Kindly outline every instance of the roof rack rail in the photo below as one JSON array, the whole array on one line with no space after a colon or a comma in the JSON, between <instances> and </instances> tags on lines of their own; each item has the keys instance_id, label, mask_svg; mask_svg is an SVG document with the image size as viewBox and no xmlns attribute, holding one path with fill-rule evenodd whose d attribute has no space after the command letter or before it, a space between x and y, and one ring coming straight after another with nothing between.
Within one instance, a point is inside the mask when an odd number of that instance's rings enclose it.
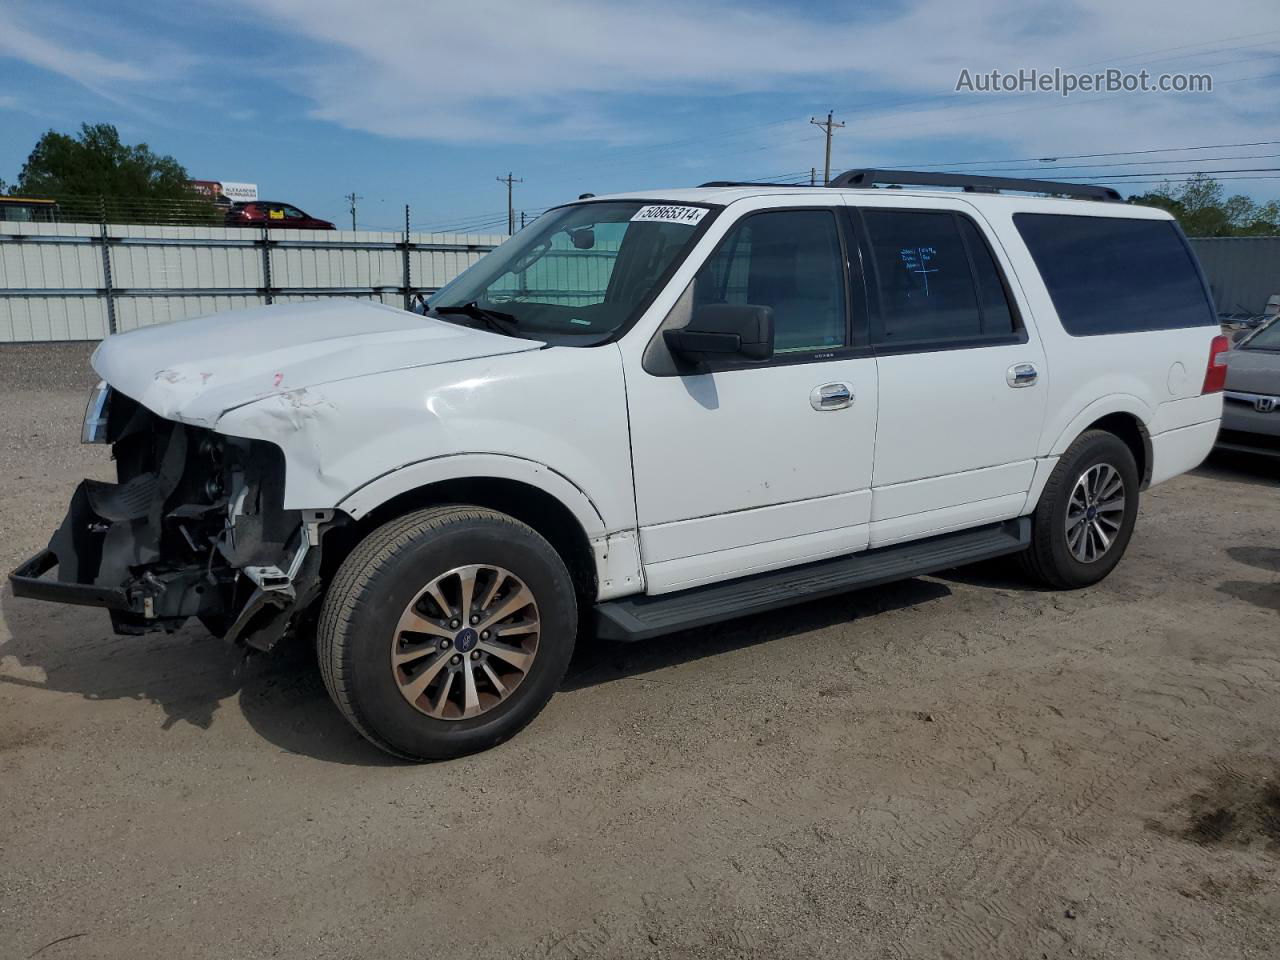
<instances>
[{"instance_id":1,"label":"roof rack rail","mask_svg":"<svg viewBox=\"0 0 1280 960\"><path fill-rule=\"evenodd\" d=\"M702 188L717 187L811 187L811 184L801 183L752 182L750 181L709 181L698 185Z\"/></svg>"},{"instance_id":2,"label":"roof rack rail","mask_svg":"<svg viewBox=\"0 0 1280 960\"><path fill-rule=\"evenodd\" d=\"M1124 202L1121 194L1113 188L1101 186L1031 179L1010 178L934 172L865 169L845 171L831 180L829 187L860 188L873 188L880 184L913 186L959 187L968 192L997 193L1009 191L1060 194L1076 198L1113 202Z\"/></svg>"}]
</instances>

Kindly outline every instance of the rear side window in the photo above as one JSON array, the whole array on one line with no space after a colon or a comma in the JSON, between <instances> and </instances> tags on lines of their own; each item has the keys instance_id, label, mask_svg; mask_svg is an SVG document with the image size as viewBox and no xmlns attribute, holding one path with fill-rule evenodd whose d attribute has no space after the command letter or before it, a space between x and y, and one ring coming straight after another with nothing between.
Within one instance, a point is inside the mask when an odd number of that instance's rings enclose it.
<instances>
[{"instance_id":1,"label":"rear side window","mask_svg":"<svg viewBox=\"0 0 1280 960\"><path fill-rule=\"evenodd\" d=\"M1074 337L1216 325L1215 315L1188 246L1171 221L1050 214L1015 214L1014 221L1034 260L1065 330Z\"/></svg>"},{"instance_id":2,"label":"rear side window","mask_svg":"<svg viewBox=\"0 0 1280 960\"><path fill-rule=\"evenodd\" d=\"M867 229L879 296L880 316L873 339L884 346L941 344L1009 338L1017 334L1017 324L998 267L987 244L974 224L966 217L947 211L863 210L862 216Z\"/></svg>"}]
</instances>

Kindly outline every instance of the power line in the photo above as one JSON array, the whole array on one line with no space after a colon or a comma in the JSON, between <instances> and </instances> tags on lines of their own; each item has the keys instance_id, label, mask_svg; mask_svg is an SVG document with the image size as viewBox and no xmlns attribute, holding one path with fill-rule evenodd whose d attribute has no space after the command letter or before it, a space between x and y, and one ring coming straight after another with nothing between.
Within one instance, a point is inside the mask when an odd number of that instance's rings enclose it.
<instances>
[{"instance_id":1,"label":"power line","mask_svg":"<svg viewBox=\"0 0 1280 960\"><path fill-rule=\"evenodd\" d=\"M1058 174L1065 170L1075 169L1084 170L1101 170L1117 167L1178 164L1190 162L1201 163L1236 161L1254 159L1273 159L1280 158L1280 154L1254 154L1223 157L1204 157L1138 161L1124 161L1116 163L1088 164L1075 164L1062 166L1010 167L981 167L983 173L1045 173ZM1156 174L1160 171L1138 171L1137 173Z\"/></svg>"},{"instance_id":2,"label":"power line","mask_svg":"<svg viewBox=\"0 0 1280 960\"><path fill-rule=\"evenodd\" d=\"M507 221L506 212L490 214L478 215L469 218L454 220L442 220L425 222L414 225L419 229L430 229L461 228L471 226L479 226L493 224Z\"/></svg>"},{"instance_id":3,"label":"power line","mask_svg":"<svg viewBox=\"0 0 1280 960\"><path fill-rule=\"evenodd\" d=\"M1063 160L1104 158L1180 152L1209 149L1228 149L1280 145L1280 140L1236 143L1182 146L1126 151L1118 151L1073 155L1059 154L1054 156L1013 158L999 160L953 161L918 163L906 162L919 167L958 166L977 166L1002 163L1047 162L1057 162Z\"/></svg>"},{"instance_id":4,"label":"power line","mask_svg":"<svg viewBox=\"0 0 1280 960\"><path fill-rule=\"evenodd\" d=\"M709 140L730 138L760 130L791 123L800 123L802 118L793 116L782 119L753 124L716 133L702 134L698 136L631 148L627 151L630 156L637 157L693 144L703 144ZM904 98L893 101L880 100L836 107L841 112L862 112L888 109L906 105L935 102L941 100L949 101L946 106L962 109L978 106L979 102L960 105L954 102L955 92L927 96ZM1120 57L1110 58L1108 62L1117 62L1149 56L1158 53L1198 47L1212 48L1216 45L1238 39L1253 38L1280 33L1280 30L1223 38L1159 50L1141 52ZM1068 103L1095 102L1115 98L1105 97L1086 100L1065 101L1055 105L1060 106ZM1257 77L1248 77L1219 83L1233 83L1266 78L1275 75L1270 74ZM1083 69L1104 61L1097 61L1074 69ZM1220 50L1207 49L1205 53L1224 52Z\"/></svg>"},{"instance_id":5,"label":"power line","mask_svg":"<svg viewBox=\"0 0 1280 960\"><path fill-rule=\"evenodd\" d=\"M1254 39L1258 37L1280 34L1280 30L1274 30L1235 36L1211 41L1204 41L1155 50L1143 53L1109 59L1105 61L1095 61L1084 66L1096 66L1105 63L1115 63L1160 53L1170 52L1242 39ZM1209 52L1223 52L1221 51L1205 51ZM1238 48L1225 48L1229 49L1240 49Z\"/></svg>"},{"instance_id":6,"label":"power line","mask_svg":"<svg viewBox=\"0 0 1280 960\"><path fill-rule=\"evenodd\" d=\"M1167 176L1182 176L1203 175L1212 176L1219 173L1280 173L1280 167L1270 167L1268 168L1235 168L1223 170L1197 170L1171 171L1167 172ZM1098 181L1152 177L1152 172L1108 174L1094 176L1087 174L1064 175L1063 179L1071 180L1084 179Z\"/></svg>"},{"instance_id":7,"label":"power line","mask_svg":"<svg viewBox=\"0 0 1280 960\"><path fill-rule=\"evenodd\" d=\"M507 221L505 215L498 219L486 222L479 222L468 224L453 224L432 226L427 232L440 233L489 233L500 232L498 228L505 225Z\"/></svg>"},{"instance_id":8,"label":"power line","mask_svg":"<svg viewBox=\"0 0 1280 960\"><path fill-rule=\"evenodd\" d=\"M1028 172L1052 173L1066 180L1126 180L1132 185L1151 183L1182 183L1201 174L1225 181L1280 179L1269 174L1280 174L1280 167L1262 168L1230 168L1222 170L1194 170L1133 172L1120 174L1066 174L1053 167L1032 167ZM499 226L505 219L511 227L510 213L493 212L466 217L413 224L414 228L430 232L481 232L484 228ZM1244 143L1193 145L1133 151L1110 151L1091 154L1065 155L1053 159L1088 159L1096 157L1110 157L1269 145L1280 145L1280 141L1255 141ZM745 180L799 185L811 177L810 171L795 172L744 177ZM1022 158L1018 160L997 161L993 160L926 164L912 164L917 167L935 166L982 166L986 164L1035 161L1041 158ZM1183 158L1194 162L1205 162L1274 157L1279 155L1267 155L1203 158ZM524 211L534 219L559 203ZM1176 160L1136 161L1115 166L1180 162ZM1265 174L1260 176L1242 176L1238 174Z\"/></svg>"},{"instance_id":9,"label":"power line","mask_svg":"<svg viewBox=\"0 0 1280 960\"><path fill-rule=\"evenodd\" d=\"M492 212L494 213L478 214L473 216L422 222L414 225L416 229L438 232L451 232L490 226L496 226L507 221L507 214L503 212ZM526 213L531 216L539 215L558 203L544 207L534 208L526 208Z\"/></svg>"},{"instance_id":10,"label":"power line","mask_svg":"<svg viewBox=\"0 0 1280 960\"><path fill-rule=\"evenodd\" d=\"M1184 184L1196 182L1198 177L1183 177L1185 178L1138 180L1130 181L1116 186L1125 188L1155 185L1163 186ZM1258 176L1236 176L1214 177L1213 179L1219 182L1246 181L1263 181L1280 180L1280 175L1269 174Z\"/></svg>"},{"instance_id":11,"label":"power line","mask_svg":"<svg viewBox=\"0 0 1280 960\"><path fill-rule=\"evenodd\" d=\"M1080 106L1140 96L1134 93L1125 92L1105 96L1082 99L1070 99L1062 98L1056 103L1036 103L1023 107L1005 110L988 111L970 115L969 118L999 116L1035 110L1055 109L1070 106ZM1224 86L1237 83L1280 77L1280 73L1272 73L1218 82L1215 86ZM882 130L916 126L930 121L920 121L892 124L872 124L868 128ZM958 110L968 110L979 105L978 102L954 106Z\"/></svg>"}]
</instances>

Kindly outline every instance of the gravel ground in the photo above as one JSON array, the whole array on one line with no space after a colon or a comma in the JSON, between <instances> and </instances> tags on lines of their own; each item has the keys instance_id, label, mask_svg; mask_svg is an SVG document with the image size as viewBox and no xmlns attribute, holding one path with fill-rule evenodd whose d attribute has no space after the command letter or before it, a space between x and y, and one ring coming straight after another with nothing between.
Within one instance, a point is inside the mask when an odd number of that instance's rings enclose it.
<instances>
[{"instance_id":1,"label":"gravel ground","mask_svg":"<svg viewBox=\"0 0 1280 960\"><path fill-rule=\"evenodd\" d=\"M1098 957L1275 957L1280 925L1280 471L1267 463L1218 461L1147 493L1128 557L1103 585L1071 594L1031 590L996 565L920 579L633 647L585 643L553 704L517 739L483 755L421 768L390 762L349 730L327 700L313 662L302 649L249 659L191 626L172 636L111 637L104 612L0 598L0 955L17 958L326 957ZM91 375L79 346L0 348L0 556L9 566L43 546L81 476L110 476L104 450L75 443Z\"/></svg>"}]
</instances>

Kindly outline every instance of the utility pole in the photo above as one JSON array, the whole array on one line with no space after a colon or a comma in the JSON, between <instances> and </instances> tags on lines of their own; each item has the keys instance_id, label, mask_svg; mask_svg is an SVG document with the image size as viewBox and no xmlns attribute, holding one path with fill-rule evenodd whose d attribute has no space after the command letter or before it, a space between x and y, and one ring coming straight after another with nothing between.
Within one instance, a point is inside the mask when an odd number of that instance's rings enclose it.
<instances>
[{"instance_id":1,"label":"utility pole","mask_svg":"<svg viewBox=\"0 0 1280 960\"><path fill-rule=\"evenodd\" d=\"M816 168L811 166L810 179L810 186L816 186Z\"/></svg>"},{"instance_id":2,"label":"utility pole","mask_svg":"<svg viewBox=\"0 0 1280 960\"><path fill-rule=\"evenodd\" d=\"M834 129L842 128L846 125L842 122L834 122L832 111L829 111L825 121L821 121L811 117L810 123L825 129L826 141L824 175L824 186L830 184L832 135Z\"/></svg>"},{"instance_id":3,"label":"utility pole","mask_svg":"<svg viewBox=\"0 0 1280 960\"><path fill-rule=\"evenodd\" d=\"M349 203L352 225L352 230L356 231L356 225L357 201L365 198L358 195L354 192L343 196Z\"/></svg>"},{"instance_id":4,"label":"utility pole","mask_svg":"<svg viewBox=\"0 0 1280 960\"><path fill-rule=\"evenodd\" d=\"M510 171L506 177L497 176L496 181L507 184L508 200L508 228L509 235L513 235L515 228L515 220L513 204L513 184L517 182L524 182L522 178L514 178Z\"/></svg>"}]
</instances>

